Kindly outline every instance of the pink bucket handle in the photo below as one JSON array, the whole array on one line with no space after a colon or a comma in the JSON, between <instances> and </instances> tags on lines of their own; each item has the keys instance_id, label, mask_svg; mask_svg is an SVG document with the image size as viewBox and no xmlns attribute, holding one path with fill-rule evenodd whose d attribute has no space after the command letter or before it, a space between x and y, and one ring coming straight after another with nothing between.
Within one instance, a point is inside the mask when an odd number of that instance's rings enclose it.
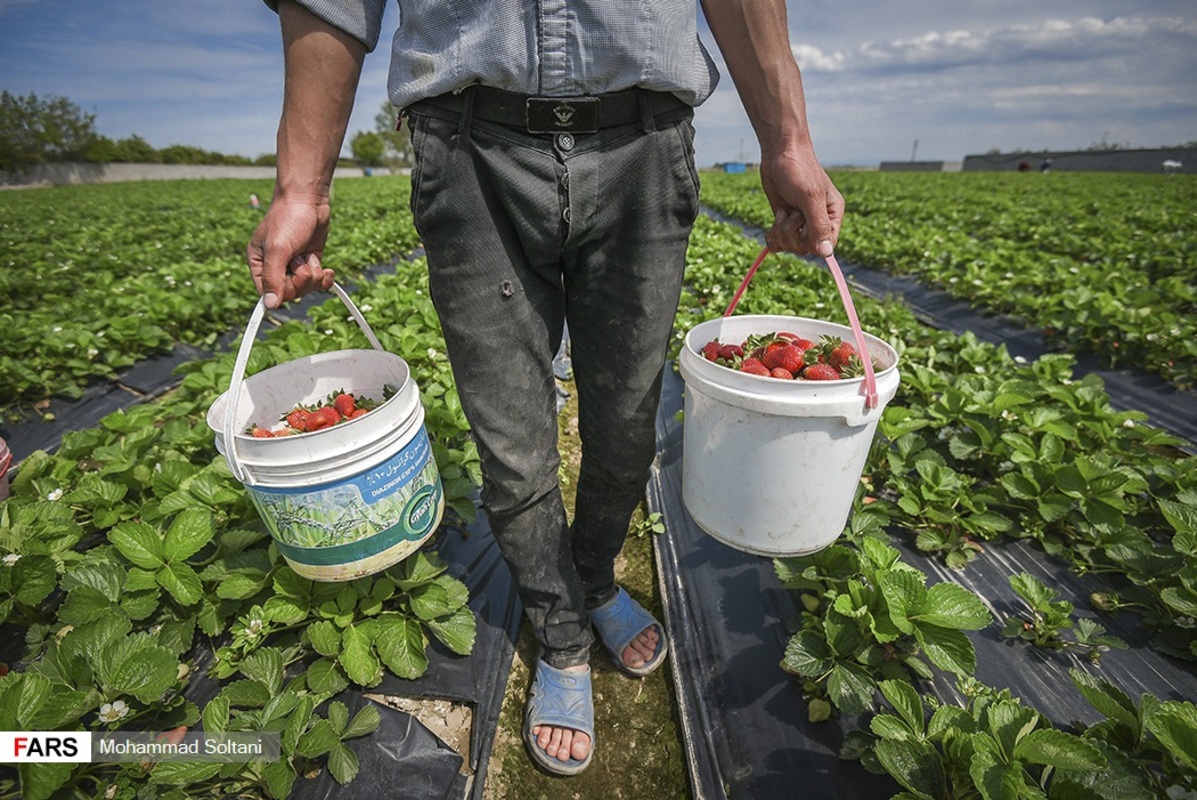
<instances>
[{"instance_id":1,"label":"pink bucket handle","mask_svg":"<svg viewBox=\"0 0 1197 800\"><path fill-rule=\"evenodd\" d=\"M863 386L866 407L872 409L878 406L879 401L874 370L865 339L846 281L833 254L824 258L834 278L839 295L848 317L857 349L863 363L865 375ZM757 257L739 286L723 316L727 317L732 315L748 285L770 250L766 246Z\"/></svg>"}]
</instances>

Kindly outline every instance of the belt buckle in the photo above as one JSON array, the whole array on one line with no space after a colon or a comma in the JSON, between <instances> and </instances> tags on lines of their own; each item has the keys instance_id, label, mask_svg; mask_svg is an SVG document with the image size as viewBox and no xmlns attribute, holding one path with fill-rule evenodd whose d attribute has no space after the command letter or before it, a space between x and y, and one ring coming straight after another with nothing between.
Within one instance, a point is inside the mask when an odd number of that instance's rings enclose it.
<instances>
[{"instance_id":1,"label":"belt buckle","mask_svg":"<svg viewBox=\"0 0 1197 800\"><path fill-rule=\"evenodd\" d=\"M560 98L554 97L529 97L526 102L526 126L529 133L541 134L558 133L595 133L598 129L599 101L597 97Z\"/></svg>"}]
</instances>

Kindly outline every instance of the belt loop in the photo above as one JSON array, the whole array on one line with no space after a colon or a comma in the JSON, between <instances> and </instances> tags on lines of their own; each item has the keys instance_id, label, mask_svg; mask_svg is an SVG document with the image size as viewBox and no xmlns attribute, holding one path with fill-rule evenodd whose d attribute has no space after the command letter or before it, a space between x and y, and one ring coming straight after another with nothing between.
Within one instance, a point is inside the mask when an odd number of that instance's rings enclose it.
<instances>
[{"instance_id":1,"label":"belt loop","mask_svg":"<svg viewBox=\"0 0 1197 800\"><path fill-rule=\"evenodd\" d=\"M656 131L656 126L652 106L650 93L643 89L637 89L642 124L644 132L648 133Z\"/></svg>"},{"instance_id":2,"label":"belt loop","mask_svg":"<svg viewBox=\"0 0 1197 800\"><path fill-rule=\"evenodd\" d=\"M474 112L474 106L476 95L476 85L472 85L463 90L463 103L459 122L458 135L468 137L472 124Z\"/></svg>"}]
</instances>

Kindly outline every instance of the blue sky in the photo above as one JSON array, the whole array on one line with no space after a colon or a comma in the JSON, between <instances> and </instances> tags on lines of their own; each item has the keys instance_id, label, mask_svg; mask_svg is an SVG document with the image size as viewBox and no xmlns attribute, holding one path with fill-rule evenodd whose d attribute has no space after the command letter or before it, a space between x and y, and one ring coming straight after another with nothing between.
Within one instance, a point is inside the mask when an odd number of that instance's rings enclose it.
<instances>
[{"instance_id":1,"label":"blue sky","mask_svg":"<svg viewBox=\"0 0 1197 800\"><path fill-rule=\"evenodd\" d=\"M911 158L954 161L991 150L1084 148L1103 141L1129 147L1151 147L1197 141L1197 4L1192 0L987 0L789 0L793 49L803 70L810 119L818 154L826 165L867 165ZM95 116L98 132L116 139L137 133L157 148L180 144L253 157L273 150L282 89L278 18L259 0L0 0L0 88L17 95L64 96ZM730 80L726 78L696 117L699 165L758 157L757 145ZM385 98L387 55L385 44L368 57L350 131L370 130ZM704 41L720 65L723 59L704 30ZM393 28L399 14L391 7L384 28Z\"/></svg>"}]
</instances>

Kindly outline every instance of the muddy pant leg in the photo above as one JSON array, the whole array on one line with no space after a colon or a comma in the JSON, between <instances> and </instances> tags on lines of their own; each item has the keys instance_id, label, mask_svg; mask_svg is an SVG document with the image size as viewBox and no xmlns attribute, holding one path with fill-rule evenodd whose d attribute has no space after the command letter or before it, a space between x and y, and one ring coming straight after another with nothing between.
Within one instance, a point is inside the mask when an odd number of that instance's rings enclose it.
<instances>
[{"instance_id":1,"label":"muddy pant leg","mask_svg":"<svg viewBox=\"0 0 1197 800\"><path fill-rule=\"evenodd\" d=\"M590 609L606 601L615 593L614 560L624 544L631 516L643 498L655 449L655 422L663 370L681 286L688 238L698 210L697 178L693 168L692 129L687 118L619 143L609 151L583 152L567 159L573 227L566 262L566 311L571 337L571 354L579 398L579 431L583 447L572 535L575 561Z\"/></svg>"},{"instance_id":2,"label":"muddy pant leg","mask_svg":"<svg viewBox=\"0 0 1197 800\"><path fill-rule=\"evenodd\" d=\"M418 158L413 177L412 210L428 256L432 297L440 318L458 390L482 459L484 478L482 499L497 542L513 574L527 616L550 664L560 668L586 663L593 638L586 615L558 481L556 393L552 361L561 341L564 309L560 264L563 224L558 195L560 164L547 142L479 124L461 135L456 122L423 115L412 115L413 144Z\"/></svg>"}]
</instances>

